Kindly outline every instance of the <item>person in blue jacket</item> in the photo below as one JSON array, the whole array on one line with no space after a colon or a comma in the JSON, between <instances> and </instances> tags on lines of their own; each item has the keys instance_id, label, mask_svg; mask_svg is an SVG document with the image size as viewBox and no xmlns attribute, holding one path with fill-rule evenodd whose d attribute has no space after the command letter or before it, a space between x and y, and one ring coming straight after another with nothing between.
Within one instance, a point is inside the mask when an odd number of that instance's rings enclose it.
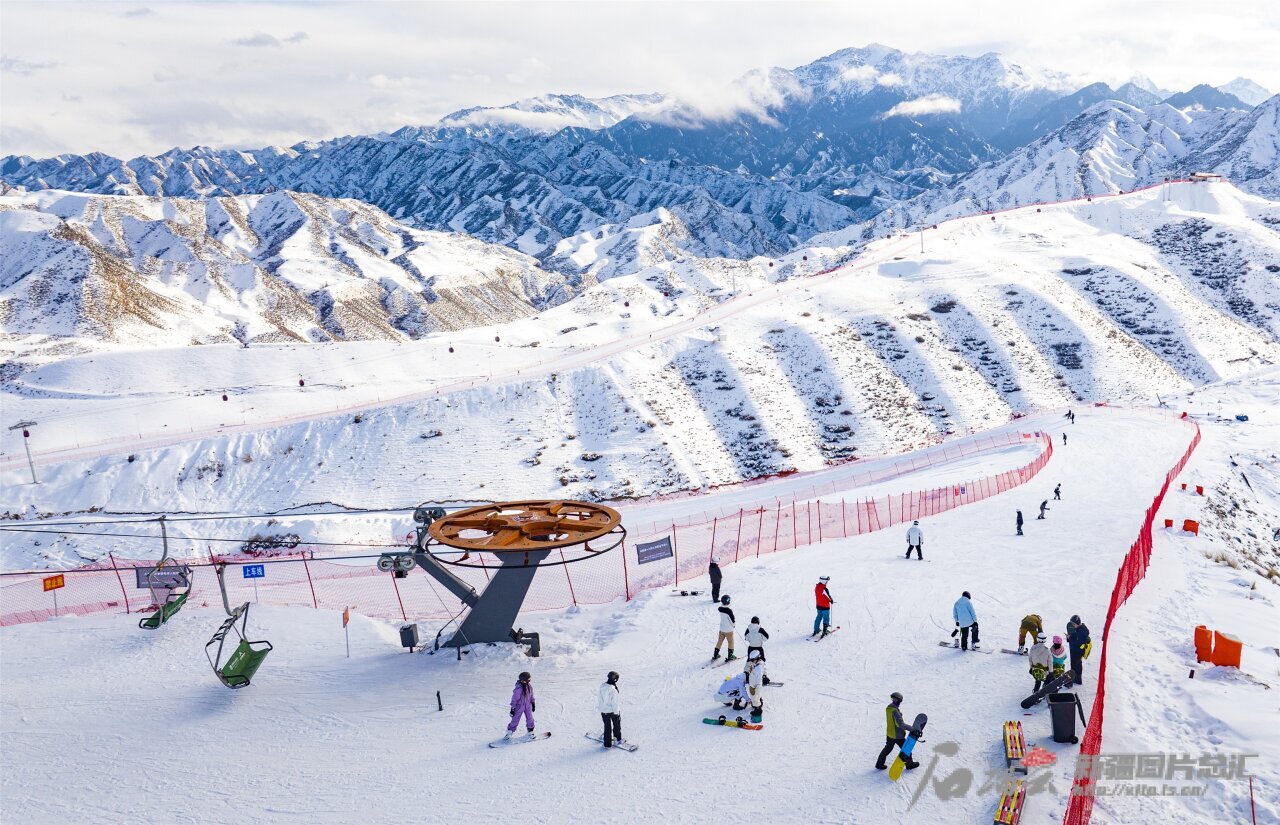
<instances>
[{"instance_id":1,"label":"person in blue jacket","mask_svg":"<svg viewBox=\"0 0 1280 825\"><path fill-rule=\"evenodd\" d=\"M953 607L953 617L960 632L960 648L968 651L970 633L972 633L973 650L979 649L979 629L975 611L971 602L971 597L969 591L964 591Z\"/></svg>"}]
</instances>

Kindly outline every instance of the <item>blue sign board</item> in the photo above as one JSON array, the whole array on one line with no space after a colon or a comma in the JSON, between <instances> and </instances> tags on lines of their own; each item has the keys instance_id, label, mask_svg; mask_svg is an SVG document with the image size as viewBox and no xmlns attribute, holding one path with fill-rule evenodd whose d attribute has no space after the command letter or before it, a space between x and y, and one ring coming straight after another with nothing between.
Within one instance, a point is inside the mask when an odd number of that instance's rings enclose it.
<instances>
[{"instance_id":1,"label":"blue sign board","mask_svg":"<svg viewBox=\"0 0 1280 825\"><path fill-rule=\"evenodd\" d=\"M244 565L242 568L242 574L244 579L261 578L265 577L265 565L260 564L254 565Z\"/></svg>"},{"instance_id":2,"label":"blue sign board","mask_svg":"<svg viewBox=\"0 0 1280 825\"><path fill-rule=\"evenodd\" d=\"M673 548L669 536L656 541L636 544L637 564L643 564L667 558L673 557Z\"/></svg>"}]
</instances>

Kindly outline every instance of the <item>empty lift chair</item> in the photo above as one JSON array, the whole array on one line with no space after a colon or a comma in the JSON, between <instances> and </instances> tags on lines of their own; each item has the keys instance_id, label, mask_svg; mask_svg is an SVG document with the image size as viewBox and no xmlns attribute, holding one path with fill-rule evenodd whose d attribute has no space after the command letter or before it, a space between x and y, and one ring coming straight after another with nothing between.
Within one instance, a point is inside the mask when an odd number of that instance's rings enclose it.
<instances>
[{"instance_id":1,"label":"empty lift chair","mask_svg":"<svg viewBox=\"0 0 1280 825\"><path fill-rule=\"evenodd\" d=\"M233 611L229 608L223 576L224 564L218 564L216 568L220 588L228 617L206 645L206 655L214 672L225 686L234 690L249 686L252 678L273 647L270 642L263 640L250 640L246 637L249 602L245 602ZM222 657L227 637L233 630L239 641L225 661ZM211 650L216 643L216 651Z\"/></svg>"},{"instance_id":2,"label":"empty lift chair","mask_svg":"<svg viewBox=\"0 0 1280 825\"><path fill-rule=\"evenodd\" d=\"M160 516L160 522L163 546L162 557L152 570L147 573L147 584L152 596L153 604L158 606L156 612L140 620L139 627L143 629L156 629L163 625L184 606L191 592L191 569L170 559L164 516Z\"/></svg>"}]
</instances>

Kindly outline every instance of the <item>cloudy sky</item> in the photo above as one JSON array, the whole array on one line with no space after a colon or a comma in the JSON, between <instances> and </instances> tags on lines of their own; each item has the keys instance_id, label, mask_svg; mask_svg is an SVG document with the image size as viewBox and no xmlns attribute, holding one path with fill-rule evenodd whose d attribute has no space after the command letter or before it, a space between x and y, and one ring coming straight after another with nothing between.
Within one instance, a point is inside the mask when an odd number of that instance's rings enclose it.
<instances>
[{"instance_id":1,"label":"cloudy sky","mask_svg":"<svg viewBox=\"0 0 1280 825\"><path fill-rule=\"evenodd\" d=\"M1052 68L1090 80L1120 81L1140 71L1171 90L1247 76L1274 91L1280 89L1280 3L1275 0L1085 0L1048 4L1016 0L916 0L895 16L893 3L599 2L438 3L430 2L80 2L4 0L0 7L0 155L101 151L128 157L198 144L255 147L425 124L461 107L500 104L548 91L594 96L662 90L712 106L732 79L755 67L800 65L841 48L879 42L909 51L974 55L995 50L1024 65Z\"/></svg>"}]
</instances>

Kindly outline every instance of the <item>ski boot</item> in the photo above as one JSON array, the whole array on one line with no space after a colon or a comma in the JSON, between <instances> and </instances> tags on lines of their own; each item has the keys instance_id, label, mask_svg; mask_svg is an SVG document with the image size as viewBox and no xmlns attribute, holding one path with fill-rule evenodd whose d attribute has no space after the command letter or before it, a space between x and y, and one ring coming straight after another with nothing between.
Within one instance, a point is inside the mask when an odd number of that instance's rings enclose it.
<instances>
[{"instance_id":1,"label":"ski boot","mask_svg":"<svg viewBox=\"0 0 1280 825\"><path fill-rule=\"evenodd\" d=\"M912 770L919 767L920 764L913 759L907 763L904 769L908 770Z\"/></svg>"},{"instance_id":2,"label":"ski boot","mask_svg":"<svg viewBox=\"0 0 1280 825\"><path fill-rule=\"evenodd\" d=\"M739 658L733 652L729 652L726 657L726 662L730 661L734 661Z\"/></svg>"},{"instance_id":3,"label":"ski boot","mask_svg":"<svg viewBox=\"0 0 1280 825\"><path fill-rule=\"evenodd\" d=\"M507 731L502 740L502 741L507 742L511 741L514 735L514 731Z\"/></svg>"},{"instance_id":4,"label":"ski boot","mask_svg":"<svg viewBox=\"0 0 1280 825\"><path fill-rule=\"evenodd\" d=\"M1023 646L1019 646L1017 649L1017 653L1020 655L1027 655L1027 648Z\"/></svg>"},{"instance_id":5,"label":"ski boot","mask_svg":"<svg viewBox=\"0 0 1280 825\"><path fill-rule=\"evenodd\" d=\"M960 644L958 640L954 640L956 641L953 641L953 648L957 650L960 646Z\"/></svg>"},{"instance_id":6,"label":"ski boot","mask_svg":"<svg viewBox=\"0 0 1280 825\"><path fill-rule=\"evenodd\" d=\"M719 659L721 655L718 648L713 651L712 661L715 661Z\"/></svg>"}]
</instances>

